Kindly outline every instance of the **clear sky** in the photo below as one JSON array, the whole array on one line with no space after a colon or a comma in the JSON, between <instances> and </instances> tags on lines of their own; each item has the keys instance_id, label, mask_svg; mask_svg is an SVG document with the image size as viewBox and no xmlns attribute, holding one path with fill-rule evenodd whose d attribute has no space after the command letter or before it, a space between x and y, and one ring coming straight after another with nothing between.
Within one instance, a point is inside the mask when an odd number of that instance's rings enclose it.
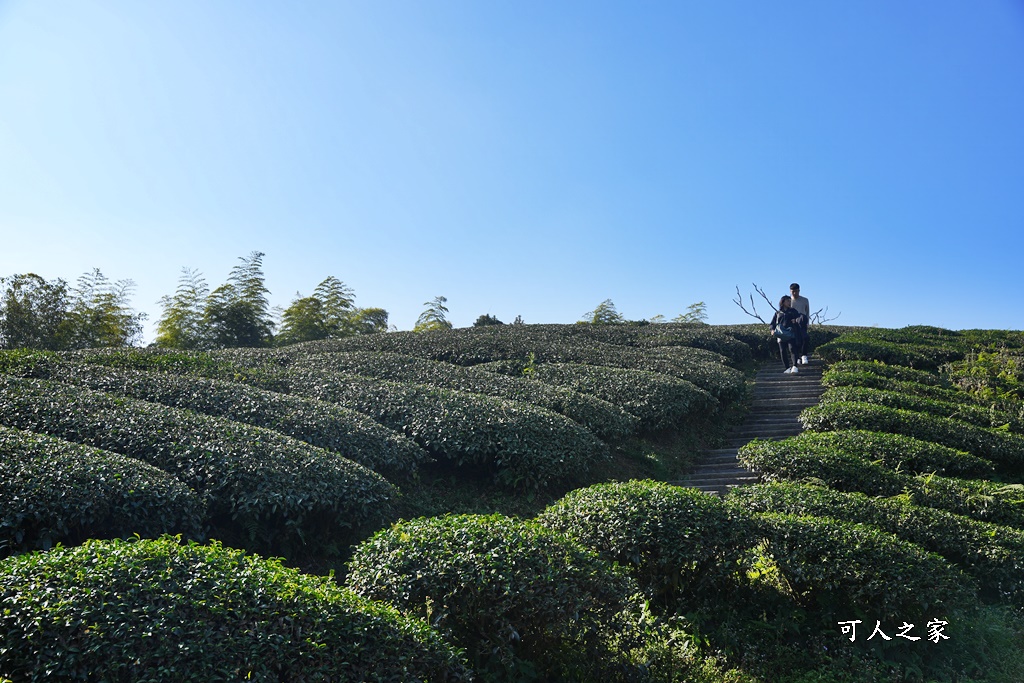
<instances>
[{"instance_id":1,"label":"clear sky","mask_svg":"<svg viewBox=\"0 0 1024 683\"><path fill-rule=\"evenodd\" d=\"M135 280L134 306L157 319L160 297L174 292L182 266L198 270L216 288L242 255L261 250L272 304L284 306L331 274L355 289L358 305L384 307L398 329L410 329L429 298L445 295L454 326L469 326L481 313L533 323L573 322L609 297L629 320L678 314L694 301L706 301L710 323L751 322L731 300L757 283L777 299L797 279L813 305L851 325L1024 328L1024 3L1019 0L709 1L370 0L355 2L0 0L0 276L28 272L71 281L96 266L112 279Z\"/></svg>"}]
</instances>

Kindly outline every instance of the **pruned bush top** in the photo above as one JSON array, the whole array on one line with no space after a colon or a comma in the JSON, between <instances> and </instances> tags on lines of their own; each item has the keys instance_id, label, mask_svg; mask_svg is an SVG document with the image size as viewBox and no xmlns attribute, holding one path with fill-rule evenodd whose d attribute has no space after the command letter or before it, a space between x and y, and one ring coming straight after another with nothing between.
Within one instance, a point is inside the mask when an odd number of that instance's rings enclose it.
<instances>
[{"instance_id":1,"label":"pruned bush top","mask_svg":"<svg viewBox=\"0 0 1024 683\"><path fill-rule=\"evenodd\" d=\"M476 668L510 671L521 660L534 666L540 680L552 680L575 671L574 680L603 680L627 663L608 644L628 626L624 613L633 608L636 586L623 571L561 535L534 522L493 515L448 515L402 522L371 537L355 548L346 585L365 597L390 603L405 613L427 619L472 656Z\"/></svg>"},{"instance_id":2,"label":"pruned bush top","mask_svg":"<svg viewBox=\"0 0 1024 683\"><path fill-rule=\"evenodd\" d=\"M725 505L721 499L696 490L657 482L635 481L601 484L573 491L546 509L537 519L540 523L564 534L597 551L603 558L632 568L644 589L653 597L685 600L704 599L721 588L736 570L737 561L752 539L747 519Z\"/></svg>"},{"instance_id":3,"label":"pruned bush top","mask_svg":"<svg viewBox=\"0 0 1024 683\"><path fill-rule=\"evenodd\" d=\"M324 401L333 402L358 411L396 430L401 430L434 455L461 464L481 465L491 470L501 483L511 488L537 488L584 472L595 462L608 457L608 446L580 425L562 415L529 404L434 387L297 368L279 371L279 377L288 383L290 392Z\"/></svg>"},{"instance_id":4,"label":"pruned bush top","mask_svg":"<svg viewBox=\"0 0 1024 683\"><path fill-rule=\"evenodd\" d=\"M844 335L815 349L815 353L828 362L849 360L876 361L890 365L899 365L922 370L936 370L944 364L964 357L966 346L961 340L956 339L956 333L949 333L945 336L925 334L912 330L897 330L869 329Z\"/></svg>"},{"instance_id":5,"label":"pruned bush top","mask_svg":"<svg viewBox=\"0 0 1024 683\"><path fill-rule=\"evenodd\" d=\"M996 469L990 461L947 446L902 435L864 430L844 430L821 432L804 432L796 436L777 441L756 440L741 448L746 457L753 457L755 452L761 454L771 453L777 458L785 458L789 454L819 455L826 457L830 454L839 453L853 455L860 459L881 463L888 469L915 474L935 473L947 476L968 477L991 477Z\"/></svg>"},{"instance_id":6,"label":"pruned bush top","mask_svg":"<svg viewBox=\"0 0 1024 683\"><path fill-rule=\"evenodd\" d=\"M844 386L827 389L819 399L820 404L843 402L871 403L888 407L914 411L942 417L948 417L980 427L991 428L1000 428L1004 426L1020 433L1022 422L1014 417L1000 411L964 402L955 402L917 396L911 393L858 386Z\"/></svg>"},{"instance_id":7,"label":"pruned bush top","mask_svg":"<svg viewBox=\"0 0 1024 683\"><path fill-rule=\"evenodd\" d=\"M1024 471L1024 436L980 427L953 418L942 418L919 412L857 402L838 402L806 408L801 414L800 419L805 429L816 431L825 431L849 429L860 429L901 434L963 450L992 461L1005 472L1014 474Z\"/></svg>"},{"instance_id":8,"label":"pruned bush top","mask_svg":"<svg viewBox=\"0 0 1024 683\"><path fill-rule=\"evenodd\" d=\"M834 629L836 621L859 618L862 613L885 622L905 620L911 623L925 623L918 620L944 616L949 608L963 606L975 598L974 581L938 555L872 527L829 519L764 513L756 516L768 541L768 555L778 568L799 604L812 613L819 615Z\"/></svg>"},{"instance_id":9,"label":"pruned bush top","mask_svg":"<svg viewBox=\"0 0 1024 683\"><path fill-rule=\"evenodd\" d=\"M532 356L539 363L573 363L652 371L691 381L720 400L729 401L739 398L744 390L742 372L728 366L726 357L707 350L687 347L670 347L647 349L605 343L595 340L532 329L516 330L520 326L505 325L421 333L401 332L385 335L366 335L329 342L313 342L288 349L291 354L362 350L367 351L385 351L449 362L459 365L474 365L500 360L517 360L525 362Z\"/></svg>"},{"instance_id":10,"label":"pruned bush top","mask_svg":"<svg viewBox=\"0 0 1024 683\"><path fill-rule=\"evenodd\" d=\"M718 403L710 394L689 381L658 373L601 366L561 363L545 363L526 367L530 377L542 383L568 388L575 392L590 394L620 407L638 418L645 432L681 427L689 418L704 418L718 411ZM523 363L504 361L477 366L491 371L517 375L524 371Z\"/></svg>"},{"instance_id":11,"label":"pruned bush top","mask_svg":"<svg viewBox=\"0 0 1024 683\"><path fill-rule=\"evenodd\" d=\"M254 557L217 545L180 545L173 537L156 540L91 542L79 547L9 558L0 563L0 676L15 680L80 680L149 682L274 681L394 682L429 681L444 683L470 678L458 655L424 623L403 617L392 608L366 601L326 580L283 567L279 560Z\"/></svg>"},{"instance_id":12,"label":"pruned bush top","mask_svg":"<svg viewBox=\"0 0 1024 683\"><path fill-rule=\"evenodd\" d=\"M754 512L777 512L786 514L836 518L851 522L871 525L938 554L955 564L977 580L984 591L982 596L991 601L1010 599L1019 603L1024 597L1024 532L1018 529L982 522L943 510L918 506L909 501L909 495L886 498L871 497L861 493L844 493L824 487L789 483L771 484L737 487L730 492L728 500Z\"/></svg>"},{"instance_id":13,"label":"pruned bush top","mask_svg":"<svg viewBox=\"0 0 1024 683\"><path fill-rule=\"evenodd\" d=\"M205 513L203 502L193 491L169 474L136 459L47 436L0 426L0 558L14 552L51 548L55 543L76 544L88 538L128 537L134 534L150 538L166 533L178 533L197 538L203 533Z\"/></svg>"},{"instance_id":14,"label":"pruned bush top","mask_svg":"<svg viewBox=\"0 0 1024 683\"><path fill-rule=\"evenodd\" d=\"M925 474L915 476L893 470L868 458L840 450L791 449L785 446L789 439L778 442L755 440L740 448L737 456L746 467L757 470L766 482L783 481L817 483L839 491L858 492L878 496L909 495L911 503L965 515L977 520L1024 528L1024 494L1019 486L974 479L962 479Z\"/></svg>"},{"instance_id":15,"label":"pruned bush top","mask_svg":"<svg viewBox=\"0 0 1024 683\"><path fill-rule=\"evenodd\" d=\"M868 374L899 381L949 388L949 383L945 381L943 377L935 372L915 369L900 365L893 365L872 361L864 361L848 360L831 363L823 374L822 380L826 385L829 377L835 374L852 373L860 375Z\"/></svg>"},{"instance_id":16,"label":"pruned bush top","mask_svg":"<svg viewBox=\"0 0 1024 683\"><path fill-rule=\"evenodd\" d=\"M349 532L354 527L379 520L395 490L377 474L343 457L268 430L133 399L121 398L65 384L0 376L0 424L42 433L135 457L164 470L209 499L213 525L239 526L271 548L303 539L326 541Z\"/></svg>"},{"instance_id":17,"label":"pruned bush top","mask_svg":"<svg viewBox=\"0 0 1024 683\"><path fill-rule=\"evenodd\" d=\"M465 367L443 362L384 352L341 352L326 354L315 354L295 359L295 365L299 367L354 374L401 382L417 383L533 404L564 415L582 425L599 437L605 439L616 439L628 436L638 430L638 420L618 406L593 396L566 388L531 382L522 376L510 377L485 371L476 367Z\"/></svg>"},{"instance_id":18,"label":"pruned bush top","mask_svg":"<svg viewBox=\"0 0 1024 683\"><path fill-rule=\"evenodd\" d=\"M270 429L319 447L332 451L372 469L389 473L410 473L429 456L412 441L357 412L335 405L261 389L237 382L117 367L109 367L62 360L55 354L34 354L23 358L19 368L9 363L6 371L11 374L53 380L193 411Z\"/></svg>"}]
</instances>

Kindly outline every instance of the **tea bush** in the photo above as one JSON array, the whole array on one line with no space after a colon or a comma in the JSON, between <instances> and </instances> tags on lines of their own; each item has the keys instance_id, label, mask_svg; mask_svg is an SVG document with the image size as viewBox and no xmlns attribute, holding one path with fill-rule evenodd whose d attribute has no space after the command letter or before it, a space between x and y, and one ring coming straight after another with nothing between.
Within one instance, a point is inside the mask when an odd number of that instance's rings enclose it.
<instances>
[{"instance_id":1,"label":"tea bush","mask_svg":"<svg viewBox=\"0 0 1024 683\"><path fill-rule=\"evenodd\" d=\"M601 484L573 491L547 508L537 519L542 525L560 532L597 552L602 558L631 568L647 596L692 608L718 593L737 572L739 558L752 539L747 517L726 506L721 499L696 490L658 482L635 481Z\"/></svg>"},{"instance_id":2,"label":"tea bush","mask_svg":"<svg viewBox=\"0 0 1024 683\"><path fill-rule=\"evenodd\" d=\"M205 512L203 503L193 491L170 475L136 459L47 436L0 426L0 551L0 558L12 553L49 548L58 543L77 544L88 538L127 537L136 533L147 538L175 531L197 539L203 534Z\"/></svg>"},{"instance_id":3,"label":"tea bush","mask_svg":"<svg viewBox=\"0 0 1024 683\"><path fill-rule=\"evenodd\" d=\"M973 580L941 557L893 535L868 526L824 518L763 513L754 516L769 543L766 552L781 573L796 600L808 613L821 619L822 626L834 630L836 621L863 618L867 615L883 621L905 620L915 624L920 618L941 616L947 609L965 604L976 598Z\"/></svg>"},{"instance_id":4,"label":"tea bush","mask_svg":"<svg viewBox=\"0 0 1024 683\"><path fill-rule=\"evenodd\" d=\"M830 432L804 432L797 436L777 441L760 441L750 444L749 448L776 453L798 453L812 456L829 452L849 454L884 465L891 470L918 474L935 473L948 476L971 477L991 477L995 472L991 462L970 454L935 443L897 434L859 430L841 430Z\"/></svg>"},{"instance_id":5,"label":"tea bush","mask_svg":"<svg viewBox=\"0 0 1024 683\"><path fill-rule=\"evenodd\" d=\"M54 358L43 364L39 363L19 368L7 367L6 372L20 376L47 379L206 414L273 430L307 443L332 451L372 469L392 473L409 473L429 456L412 441L357 412L335 405L261 389L236 382L64 361Z\"/></svg>"},{"instance_id":6,"label":"tea bush","mask_svg":"<svg viewBox=\"0 0 1024 683\"><path fill-rule=\"evenodd\" d=\"M458 654L421 621L404 617L392 608L363 599L327 580L283 567L279 560L254 557L218 545L180 545L173 537L155 540L90 542L78 547L9 558L0 563L0 630L0 676L19 681L70 680L131 681L141 683L172 681L282 681L389 682L470 680L470 676Z\"/></svg>"},{"instance_id":7,"label":"tea bush","mask_svg":"<svg viewBox=\"0 0 1024 683\"><path fill-rule=\"evenodd\" d=\"M1018 431L1021 427L1021 422L1002 412L964 402L954 402L916 396L910 393L855 386L829 388L820 398L820 404L839 403L869 403L888 407L925 413L939 417L948 417L980 427L997 428L1005 425Z\"/></svg>"},{"instance_id":8,"label":"tea bush","mask_svg":"<svg viewBox=\"0 0 1024 683\"><path fill-rule=\"evenodd\" d=\"M569 389L575 392L591 395L620 407L640 420L641 430L655 431L682 427L687 421L697 418L705 418L717 411L719 404L710 394L688 381L652 372L587 365L560 363L546 363L529 366L529 376L539 382ZM505 361L475 366L491 371L520 376L524 370L522 362Z\"/></svg>"},{"instance_id":9,"label":"tea bush","mask_svg":"<svg viewBox=\"0 0 1024 683\"><path fill-rule=\"evenodd\" d=\"M966 350L962 342L954 342L952 337L945 340L927 339L913 333L901 334L899 330L865 330L860 332L844 335L817 348L816 353L827 362L851 360L868 361L877 361L890 365L897 365L924 370L936 370L944 364L964 357Z\"/></svg>"},{"instance_id":10,"label":"tea bush","mask_svg":"<svg viewBox=\"0 0 1024 683\"><path fill-rule=\"evenodd\" d=\"M828 380L832 375L844 373L868 374L887 379L946 388L953 388L941 375L931 371L919 370L899 365L889 365L874 361L859 361L850 360L831 363L823 374L822 380L824 384L828 384Z\"/></svg>"},{"instance_id":11,"label":"tea bush","mask_svg":"<svg viewBox=\"0 0 1024 683\"><path fill-rule=\"evenodd\" d=\"M866 371L836 371L834 366L825 371L822 378L822 386L829 388L852 386L899 392L909 395L942 401L967 403L974 404L978 403L973 397L963 392L937 385L901 380Z\"/></svg>"},{"instance_id":12,"label":"tea bush","mask_svg":"<svg viewBox=\"0 0 1024 683\"><path fill-rule=\"evenodd\" d=\"M50 435L137 458L171 474L209 500L209 511L214 527L242 532L258 547L279 548L307 542L331 543L362 524L379 524L394 493L393 487L376 473L342 457L268 430L134 399L118 398L87 389L53 382L0 376L0 424Z\"/></svg>"},{"instance_id":13,"label":"tea bush","mask_svg":"<svg viewBox=\"0 0 1024 683\"><path fill-rule=\"evenodd\" d=\"M1019 473L1024 467L1024 436L980 427L953 418L942 418L914 411L890 408L866 403L837 402L807 408L801 414L800 419L805 429L819 431L858 429L901 434L963 450L992 461L1008 473Z\"/></svg>"},{"instance_id":14,"label":"tea bush","mask_svg":"<svg viewBox=\"0 0 1024 683\"><path fill-rule=\"evenodd\" d=\"M703 349L684 347L645 349L604 343L596 340L548 332L531 325L522 331L513 329L520 326L504 325L420 333L397 333L385 335L366 335L329 342L316 342L298 347L293 353L308 353L361 350L366 351L386 351L463 365L474 365L501 360L527 361L532 355L537 363L573 363L657 372L690 381L724 402L742 397L744 389L742 372L728 366L726 357Z\"/></svg>"},{"instance_id":15,"label":"tea bush","mask_svg":"<svg viewBox=\"0 0 1024 683\"><path fill-rule=\"evenodd\" d=\"M823 487L789 483L737 487L730 492L728 501L752 512L776 512L785 514L835 518L876 527L942 556L962 569L979 583L985 599L994 602L1008 599L1020 603L1024 597L1024 532L1013 528L976 521L960 515L937 509L922 507L909 502L908 497L876 498L860 493L844 493Z\"/></svg>"},{"instance_id":16,"label":"tea bush","mask_svg":"<svg viewBox=\"0 0 1024 683\"><path fill-rule=\"evenodd\" d=\"M923 474L914 476L892 470L879 463L843 451L790 449L771 447L776 442L755 440L739 449L738 457L745 466L759 471L765 482L787 481L820 484L839 491L860 492L874 496L910 495L909 501L917 505L945 510L986 522L1024 528L1024 496L1019 487L982 480L962 479Z\"/></svg>"},{"instance_id":17,"label":"tea bush","mask_svg":"<svg viewBox=\"0 0 1024 683\"><path fill-rule=\"evenodd\" d=\"M422 384L528 403L559 413L577 422L602 439L611 440L624 438L636 432L639 427L639 421L621 408L594 396L569 389L530 381L523 376L509 377L485 371L477 367L465 367L442 362L383 352L341 352L337 353L309 355L296 360L296 366L333 372L349 373L393 381Z\"/></svg>"},{"instance_id":18,"label":"tea bush","mask_svg":"<svg viewBox=\"0 0 1024 683\"><path fill-rule=\"evenodd\" d=\"M400 522L359 544L351 561L346 586L366 597L391 603L403 612L427 620L469 654L475 669L489 671L496 680L520 680L530 677L548 680L626 680L622 675L633 667L622 659L623 648L610 646L632 628L632 611L636 609L636 585L623 571L561 535L534 522L493 515L450 515Z\"/></svg>"},{"instance_id":19,"label":"tea bush","mask_svg":"<svg viewBox=\"0 0 1024 683\"><path fill-rule=\"evenodd\" d=\"M461 465L476 465L486 468L504 485L511 488L538 488L584 472L594 463L609 456L608 446L578 424L559 414L525 403L433 387L296 368L279 372L292 393L338 404L358 411L396 430L401 430L434 455Z\"/></svg>"}]
</instances>

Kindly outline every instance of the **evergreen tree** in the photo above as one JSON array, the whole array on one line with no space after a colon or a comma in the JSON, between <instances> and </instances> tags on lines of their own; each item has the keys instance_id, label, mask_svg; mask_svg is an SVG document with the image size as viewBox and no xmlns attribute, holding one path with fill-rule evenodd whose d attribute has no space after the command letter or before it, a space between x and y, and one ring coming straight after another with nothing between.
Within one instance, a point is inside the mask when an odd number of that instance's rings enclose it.
<instances>
[{"instance_id":1,"label":"evergreen tree","mask_svg":"<svg viewBox=\"0 0 1024 683\"><path fill-rule=\"evenodd\" d=\"M58 350L66 348L69 329L67 311L69 303L69 294L66 282L62 278L50 283L35 273L26 273L0 279L6 287L0 301L0 348L8 349L23 348Z\"/></svg>"},{"instance_id":2,"label":"evergreen tree","mask_svg":"<svg viewBox=\"0 0 1024 683\"><path fill-rule=\"evenodd\" d=\"M495 317L489 314L485 314L479 316L472 326L477 327L499 325L503 325L504 323Z\"/></svg>"}]
</instances>

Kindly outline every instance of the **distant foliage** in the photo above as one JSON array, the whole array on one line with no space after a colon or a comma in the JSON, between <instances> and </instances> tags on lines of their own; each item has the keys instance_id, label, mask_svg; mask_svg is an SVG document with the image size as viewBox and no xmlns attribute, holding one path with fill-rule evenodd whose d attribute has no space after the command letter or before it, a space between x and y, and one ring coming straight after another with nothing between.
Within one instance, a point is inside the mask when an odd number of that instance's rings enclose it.
<instances>
[{"instance_id":1,"label":"distant foliage","mask_svg":"<svg viewBox=\"0 0 1024 683\"><path fill-rule=\"evenodd\" d=\"M612 299L607 299L602 302L592 311L585 313L581 321L587 323L598 325L613 324L620 324L625 322L625 318L618 312Z\"/></svg>"},{"instance_id":2,"label":"distant foliage","mask_svg":"<svg viewBox=\"0 0 1024 683\"><path fill-rule=\"evenodd\" d=\"M476 320L473 325L475 327L479 327L493 325L503 325L504 323L496 317L489 314L481 314Z\"/></svg>"},{"instance_id":3,"label":"distant foliage","mask_svg":"<svg viewBox=\"0 0 1024 683\"><path fill-rule=\"evenodd\" d=\"M452 325L447 319L447 315L449 310L444 304L447 302L447 298L443 296L438 296L424 304L427 308L420 314L414 327L412 332L425 332L451 329Z\"/></svg>"},{"instance_id":4,"label":"distant foliage","mask_svg":"<svg viewBox=\"0 0 1024 683\"><path fill-rule=\"evenodd\" d=\"M206 282L199 272L184 267L174 296L164 296L160 301L163 311L157 323L157 335L154 343L157 347L188 350L208 348L211 344L204 321L203 311L209 292Z\"/></svg>"},{"instance_id":5,"label":"distant foliage","mask_svg":"<svg viewBox=\"0 0 1024 683\"><path fill-rule=\"evenodd\" d=\"M130 346L140 339L146 314L133 311L129 299L135 286L131 279L112 282L97 268L81 276L72 289L61 279L51 283L34 274L24 274L1 279L7 285L0 301L0 347L8 349L29 348L56 350Z\"/></svg>"},{"instance_id":6,"label":"distant foliage","mask_svg":"<svg viewBox=\"0 0 1024 683\"><path fill-rule=\"evenodd\" d=\"M396 610L358 597L325 578L308 575L283 566L280 560L248 556L214 542L208 546L179 544L173 537L149 541L91 541L79 547L11 558L0 565L0 631L4 636L0 656L0 676L16 680L35 680L44 672L55 680L152 680L193 682L259 680L408 683L414 681L445 683L472 680L458 654L422 621L401 616Z\"/></svg>"}]
</instances>

